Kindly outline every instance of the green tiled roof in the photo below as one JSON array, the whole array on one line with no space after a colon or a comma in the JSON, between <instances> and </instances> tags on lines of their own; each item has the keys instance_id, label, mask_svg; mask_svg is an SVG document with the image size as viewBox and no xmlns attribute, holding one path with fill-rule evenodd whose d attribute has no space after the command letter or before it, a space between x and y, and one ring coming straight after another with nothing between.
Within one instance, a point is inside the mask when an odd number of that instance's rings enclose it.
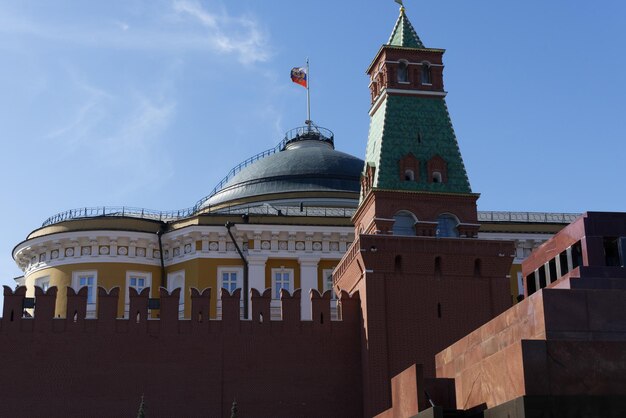
<instances>
[{"instance_id":1,"label":"green tiled roof","mask_svg":"<svg viewBox=\"0 0 626 418\"><path fill-rule=\"evenodd\" d=\"M393 46L417 48L425 48L424 45L420 39L405 13L403 8L401 8L400 13L387 44Z\"/></svg>"},{"instance_id":2,"label":"green tiled roof","mask_svg":"<svg viewBox=\"0 0 626 418\"><path fill-rule=\"evenodd\" d=\"M376 167L373 185L377 189L457 193L471 193L471 188L450 118L445 100L413 96L402 96L388 95L382 104L371 117L365 163ZM448 180L444 183L428 183L427 162L435 155L441 156L447 163ZM399 161L410 152L420 161L419 181L401 181L399 169Z\"/></svg>"}]
</instances>

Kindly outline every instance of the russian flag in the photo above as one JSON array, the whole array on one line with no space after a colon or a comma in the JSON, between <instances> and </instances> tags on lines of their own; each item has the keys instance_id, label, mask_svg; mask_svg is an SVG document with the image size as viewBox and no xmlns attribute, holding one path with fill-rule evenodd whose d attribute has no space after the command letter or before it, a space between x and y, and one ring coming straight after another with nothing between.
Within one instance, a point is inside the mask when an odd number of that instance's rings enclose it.
<instances>
[{"instance_id":1,"label":"russian flag","mask_svg":"<svg viewBox=\"0 0 626 418\"><path fill-rule=\"evenodd\" d=\"M306 88L307 86L307 76L306 69L301 67L294 67L291 71L291 78L293 82L298 84Z\"/></svg>"}]
</instances>

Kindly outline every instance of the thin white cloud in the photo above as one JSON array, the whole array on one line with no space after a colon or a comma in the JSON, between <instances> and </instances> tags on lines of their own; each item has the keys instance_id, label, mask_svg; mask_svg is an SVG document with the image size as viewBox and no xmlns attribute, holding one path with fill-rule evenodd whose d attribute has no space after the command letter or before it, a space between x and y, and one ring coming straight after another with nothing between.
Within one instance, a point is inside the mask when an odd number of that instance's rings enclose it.
<instances>
[{"instance_id":1,"label":"thin white cloud","mask_svg":"<svg viewBox=\"0 0 626 418\"><path fill-rule=\"evenodd\" d=\"M197 1L179 0L174 0L173 5L173 9L178 13L187 14L192 16L200 21L204 25L211 28L215 29L219 28L217 26L216 17L203 9L201 5Z\"/></svg>"},{"instance_id":2,"label":"thin white cloud","mask_svg":"<svg viewBox=\"0 0 626 418\"><path fill-rule=\"evenodd\" d=\"M114 98L111 94L86 82L79 77L75 71L70 69L68 72L72 81L72 88L76 90L83 98L78 106L71 115L66 119L69 121L60 127L55 128L43 137L47 140L59 141L63 143L64 148L70 151L78 147L81 141L88 138L88 136L93 134L94 129L106 116L106 105Z\"/></svg>"},{"instance_id":3,"label":"thin white cloud","mask_svg":"<svg viewBox=\"0 0 626 418\"><path fill-rule=\"evenodd\" d=\"M127 31L130 27L130 26L128 23L120 21L114 21L113 24L123 31Z\"/></svg>"},{"instance_id":4,"label":"thin white cloud","mask_svg":"<svg viewBox=\"0 0 626 418\"><path fill-rule=\"evenodd\" d=\"M34 37L51 42L95 48L106 48L157 51L201 51L212 52L222 55L232 54L243 64L251 64L267 61L271 55L271 50L266 33L261 28L256 19L248 16L232 16L223 11L218 14L209 11L196 1L188 0L173 0L166 8L154 6L150 10L150 16L143 19L141 25L132 25L123 19L103 21L81 22L71 24L65 23L36 20L30 17L13 13L0 9L0 33L11 35Z\"/></svg>"},{"instance_id":5,"label":"thin white cloud","mask_svg":"<svg viewBox=\"0 0 626 418\"><path fill-rule=\"evenodd\" d=\"M82 166L89 167L93 172L106 173L104 183L116 185L107 191L108 198L113 200L126 199L138 190L155 187L173 175L172 163L166 151L164 135L174 121L176 110L176 102L169 93L171 89L168 70L156 85L151 86L150 93L138 91L110 93L90 83L73 69L68 69L70 82L67 88L68 102L74 103L73 109L66 112L65 123L51 130L43 139L47 142L51 141L55 143L56 156L63 161L81 161ZM97 183L94 187L106 187Z\"/></svg>"},{"instance_id":6,"label":"thin white cloud","mask_svg":"<svg viewBox=\"0 0 626 418\"><path fill-rule=\"evenodd\" d=\"M194 20L207 30L206 39L217 51L224 53L235 53L243 64L266 61L270 55L266 37L256 21L247 17L232 17L225 13L220 15L209 13L198 1L190 0L174 0L173 7L176 13Z\"/></svg>"},{"instance_id":7,"label":"thin white cloud","mask_svg":"<svg viewBox=\"0 0 626 418\"><path fill-rule=\"evenodd\" d=\"M115 180L116 191L110 196L115 199L127 198L133 193L146 188L158 188L161 183L173 175L173 168L170 160L167 156L166 148L162 136L171 124L175 115L176 105L174 101L154 99L144 96L139 96L134 101L134 109L131 115L119 125L114 133L102 139L99 144L102 153L101 160L105 172L109 172Z\"/></svg>"}]
</instances>

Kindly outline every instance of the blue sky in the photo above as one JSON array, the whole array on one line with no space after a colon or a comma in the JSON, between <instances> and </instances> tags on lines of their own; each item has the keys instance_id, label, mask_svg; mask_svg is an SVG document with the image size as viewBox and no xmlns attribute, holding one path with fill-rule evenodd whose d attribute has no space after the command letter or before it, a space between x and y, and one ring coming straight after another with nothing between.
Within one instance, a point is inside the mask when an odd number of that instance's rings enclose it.
<instances>
[{"instance_id":1,"label":"blue sky","mask_svg":"<svg viewBox=\"0 0 626 418\"><path fill-rule=\"evenodd\" d=\"M382 43L386 42L399 11L393 0L296 2L280 0L109 0L105 2L4 0L0 4L0 173L1 213L4 225L0 249L0 284L12 284L11 278L20 274L10 255L12 248L47 217L64 210L84 206L121 205L167 210L189 207L208 192L236 163L279 142L284 132L305 120L305 90L289 81L289 69L311 59L312 119L335 132L337 149L363 157L368 129L369 90L364 71ZM577 212L587 210L625 211L626 203L623 169L626 152L626 81L625 77L626 7L625 1L531 0L520 2L489 0L441 0L434 2L405 0L408 15L426 46L445 48L447 101L474 192L481 192L480 210Z\"/></svg>"}]
</instances>

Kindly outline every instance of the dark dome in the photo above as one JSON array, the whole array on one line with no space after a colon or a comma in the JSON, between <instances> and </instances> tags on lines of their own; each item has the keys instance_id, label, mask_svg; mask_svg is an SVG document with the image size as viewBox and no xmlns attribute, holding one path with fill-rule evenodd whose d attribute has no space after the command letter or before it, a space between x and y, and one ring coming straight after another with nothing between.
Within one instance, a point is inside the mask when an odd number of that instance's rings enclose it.
<instances>
[{"instance_id":1,"label":"dark dome","mask_svg":"<svg viewBox=\"0 0 626 418\"><path fill-rule=\"evenodd\" d=\"M213 206L246 199L243 203L255 201L264 201L263 196L291 193L297 193L304 198L315 198L315 192L322 192L327 201L335 192L340 197L346 198L345 194L355 194L349 198L357 201L360 188L360 175L364 164L363 160L342 152L334 150L332 145L319 141L310 140L287 145L286 149L266 157L245 168L229 180L225 186L208 200L203 206ZM280 196L273 196L272 199L280 199Z\"/></svg>"}]
</instances>

